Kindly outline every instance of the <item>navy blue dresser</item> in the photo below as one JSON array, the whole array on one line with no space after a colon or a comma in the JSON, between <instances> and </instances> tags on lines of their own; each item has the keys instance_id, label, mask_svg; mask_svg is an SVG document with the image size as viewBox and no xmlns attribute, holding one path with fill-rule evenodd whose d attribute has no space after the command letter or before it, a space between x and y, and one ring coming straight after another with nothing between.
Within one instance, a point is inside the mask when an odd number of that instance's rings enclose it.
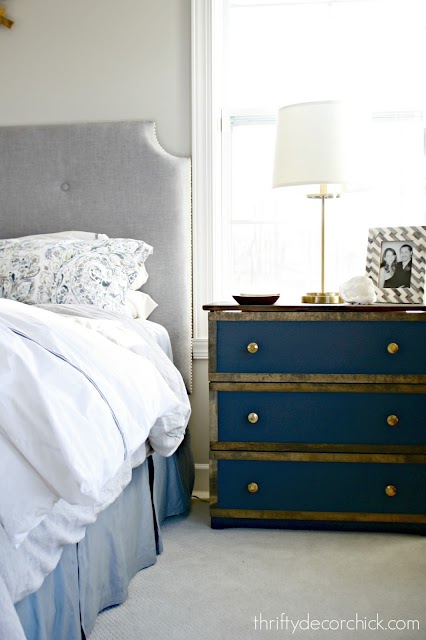
<instances>
[{"instance_id":1,"label":"navy blue dresser","mask_svg":"<svg viewBox=\"0 0 426 640\"><path fill-rule=\"evenodd\" d=\"M396 531L426 533L426 306L391 305L351 306L347 305L241 306L230 304L212 304L202 307L209 311L210 455L210 505L211 525L216 528L239 526Z\"/></svg>"}]
</instances>

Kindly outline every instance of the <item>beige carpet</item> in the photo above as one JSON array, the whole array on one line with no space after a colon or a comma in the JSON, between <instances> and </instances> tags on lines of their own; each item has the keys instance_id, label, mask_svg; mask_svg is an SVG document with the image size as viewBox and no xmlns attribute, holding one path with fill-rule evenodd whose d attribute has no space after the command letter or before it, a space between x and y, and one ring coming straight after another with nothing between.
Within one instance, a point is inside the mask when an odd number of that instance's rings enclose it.
<instances>
[{"instance_id":1,"label":"beige carpet","mask_svg":"<svg viewBox=\"0 0 426 640\"><path fill-rule=\"evenodd\" d=\"M122 605L99 615L91 640L250 640L256 638L315 640L333 639L426 640L426 537L401 534L393 534L240 529L210 530L207 504L194 500L192 514L187 518L173 518L163 526L164 551L154 566L139 573L131 582L129 599ZM408 620L419 620L420 630L407 629ZM385 629L388 624L397 626L400 630Z\"/></svg>"}]
</instances>

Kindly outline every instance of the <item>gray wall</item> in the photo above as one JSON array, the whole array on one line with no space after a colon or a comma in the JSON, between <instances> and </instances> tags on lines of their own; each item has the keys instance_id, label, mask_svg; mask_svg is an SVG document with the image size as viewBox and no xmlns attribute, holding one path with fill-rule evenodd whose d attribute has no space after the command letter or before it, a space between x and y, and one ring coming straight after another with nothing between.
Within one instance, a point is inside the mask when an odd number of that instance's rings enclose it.
<instances>
[{"instance_id":1,"label":"gray wall","mask_svg":"<svg viewBox=\"0 0 426 640\"><path fill-rule=\"evenodd\" d=\"M0 93L0 125L138 119L147 119L156 121L158 139L165 149L177 155L191 155L191 101L190 0L122 0L118 3L107 0L21 0L7 3L9 17L16 22L11 31L0 26L0 59L2 63L2 77ZM193 416L190 421L196 463L206 465L208 457L207 361L196 361L194 370Z\"/></svg>"}]
</instances>

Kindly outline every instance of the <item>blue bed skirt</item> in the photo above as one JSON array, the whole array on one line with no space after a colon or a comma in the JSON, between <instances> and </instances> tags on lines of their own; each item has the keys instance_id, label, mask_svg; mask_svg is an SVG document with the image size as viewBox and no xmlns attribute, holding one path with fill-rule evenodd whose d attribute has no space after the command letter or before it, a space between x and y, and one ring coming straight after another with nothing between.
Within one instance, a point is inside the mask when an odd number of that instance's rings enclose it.
<instances>
[{"instance_id":1,"label":"blue bed skirt","mask_svg":"<svg viewBox=\"0 0 426 640\"><path fill-rule=\"evenodd\" d=\"M167 517L189 512L194 478L194 467L188 431L184 441L173 457L164 458L154 454L133 471L132 480L117 500L98 516L96 522L87 527L84 539L76 545L66 545L57 568L44 581L40 589L17 603L15 607L28 640L80 640L89 634L93 628L98 613L107 607L124 602L128 594L128 585L132 577L140 570L154 564L157 556L162 550L160 523Z\"/></svg>"}]
</instances>

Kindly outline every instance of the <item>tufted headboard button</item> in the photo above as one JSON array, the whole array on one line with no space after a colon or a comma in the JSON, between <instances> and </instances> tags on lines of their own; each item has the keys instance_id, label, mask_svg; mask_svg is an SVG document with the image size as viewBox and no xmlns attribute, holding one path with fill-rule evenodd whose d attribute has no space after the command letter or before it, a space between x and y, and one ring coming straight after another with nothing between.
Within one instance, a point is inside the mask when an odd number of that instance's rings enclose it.
<instances>
[{"instance_id":1,"label":"tufted headboard button","mask_svg":"<svg viewBox=\"0 0 426 640\"><path fill-rule=\"evenodd\" d=\"M61 190L66 192L67 191L71 188L70 187L69 183L65 182L61 184Z\"/></svg>"}]
</instances>

